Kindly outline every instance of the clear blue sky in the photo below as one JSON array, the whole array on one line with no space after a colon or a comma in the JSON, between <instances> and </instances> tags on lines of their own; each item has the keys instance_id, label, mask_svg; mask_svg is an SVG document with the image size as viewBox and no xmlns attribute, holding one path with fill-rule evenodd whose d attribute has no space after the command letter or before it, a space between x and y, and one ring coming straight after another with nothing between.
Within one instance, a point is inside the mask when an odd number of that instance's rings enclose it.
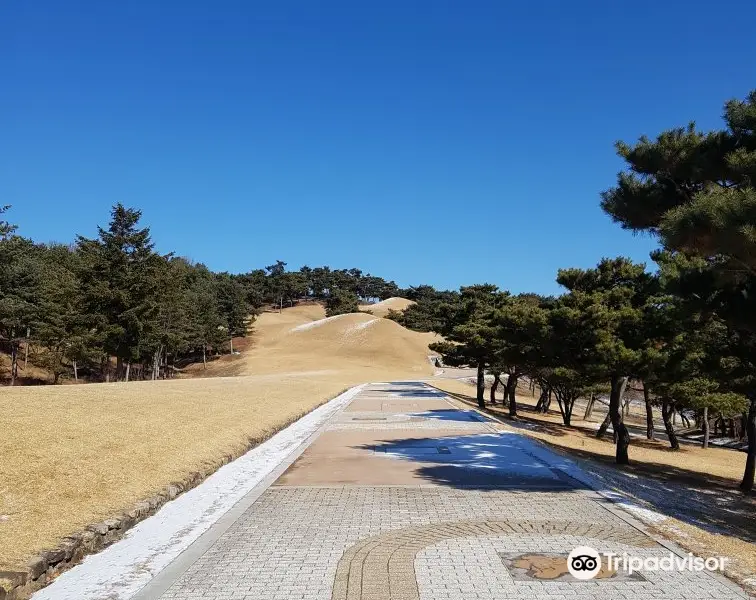
<instances>
[{"instance_id":1,"label":"clear blue sky","mask_svg":"<svg viewBox=\"0 0 756 600\"><path fill-rule=\"evenodd\" d=\"M620 231L598 208L599 192L612 184L621 165L612 144L695 119L704 128L719 127L723 101L756 87L756 44L739 27L756 19L754 2L487 1L280 2L167 0L99 1L7 0L0 5L0 203L13 204L10 220L37 241L70 241L77 233L92 236L116 201L142 209L158 248L204 262L213 269L242 272L282 259L291 265L358 267L406 285L424 283L447 287L487 281L515 291L557 292L554 276L559 267L594 265L602 256L626 255L644 261L655 242Z\"/></svg>"}]
</instances>

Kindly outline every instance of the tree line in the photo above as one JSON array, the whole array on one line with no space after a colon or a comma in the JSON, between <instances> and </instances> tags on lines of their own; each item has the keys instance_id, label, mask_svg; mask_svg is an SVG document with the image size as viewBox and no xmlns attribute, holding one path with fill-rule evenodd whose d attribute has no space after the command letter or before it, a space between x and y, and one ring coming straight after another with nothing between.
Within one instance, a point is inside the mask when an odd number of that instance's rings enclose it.
<instances>
[{"instance_id":1,"label":"tree line","mask_svg":"<svg viewBox=\"0 0 756 600\"><path fill-rule=\"evenodd\" d=\"M653 409L658 407L673 449L679 447L671 420L677 410L695 411L708 438L709 422L735 418L741 422L748 439L747 459L741 489L752 491L756 464L756 169L756 91L743 100L731 100L724 105L724 130L700 132L693 123L661 133L656 139L641 137L636 144L617 143L617 151L628 167L618 175L617 184L601 195L601 207L622 228L655 236L661 246L650 255L657 267L654 273L624 257L602 259L594 269L562 268L555 279L567 291L559 297L508 293L488 284L465 287L453 292L420 291L417 304L391 316L410 328L440 333L446 340L432 345L448 365L468 365L478 368L477 400L484 407L484 372L494 374L494 390L506 373L505 395L511 416L517 416L516 381L525 377L541 386L538 409L544 410L555 397L565 425L570 425L576 399L606 389L609 396L609 411L597 434L603 436L611 423L616 443L616 463L628 464L630 436L623 419L623 405L628 381L641 382L646 405L648 437L653 437Z\"/></svg>"},{"instance_id":2,"label":"tree line","mask_svg":"<svg viewBox=\"0 0 756 600\"><path fill-rule=\"evenodd\" d=\"M95 381L169 378L186 362L206 360L210 354L233 351L233 337L245 336L256 315L265 308L279 310L305 299L324 301L331 315L357 309L358 301L368 302L401 294L397 284L355 269L332 269L327 266L288 271L283 261L242 274L219 273L172 254L160 254L155 250L149 228L140 226L141 211L118 204L113 207L108 228L98 227L98 235L91 239L79 236L73 244L43 244L20 236L15 225L0 219L0 349L11 358L7 380L14 386L31 350L35 364L49 371L53 384L63 379ZM5 217L8 206L0 208L0 217Z\"/></svg>"}]
</instances>

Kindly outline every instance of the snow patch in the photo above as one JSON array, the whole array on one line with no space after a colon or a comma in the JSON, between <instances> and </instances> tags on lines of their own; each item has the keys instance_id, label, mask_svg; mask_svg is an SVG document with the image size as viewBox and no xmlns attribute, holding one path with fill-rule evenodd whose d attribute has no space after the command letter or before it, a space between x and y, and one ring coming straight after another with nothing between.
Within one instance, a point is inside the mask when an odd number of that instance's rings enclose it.
<instances>
[{"instance_id":1,"label":"snow patch","mask_svg":"<svg viewBox=\"0 0 756 600\"><path fill-rule=\"evenodd\" d=\"M304 331L312 328L319 327L323 325L328 322L347 316L347 314L341 314L306 323L293 327L289 332L295 332Z\"/></svg>"},{"instance_id":2,"label":"snow patch","mask_svg":"<svg viewBox=\"0 0 756 600\"><path fill-rule=\"evenodd\" d=\"M198 486L164 505L159 512L138 524L121 540L99 553L86 557L80 565L64 573L51 584L34 595L32 600L126 600L134 595L268 475L339 410L348 404L364 386L357 386L326 403L234 461L224 466Z\"/></svg>"},{"instance_id":3,"label":"snow patch","mask_svg":"<svg viewBox=\"0 0 756 600\"><path fill-rule=\"evenodd\" d=\"M379 321L380 320L376 318L358 324L353 328L356 330L361 330L366 329L366 328L371 326Z\"/></svg>"},{"instance_id":4,"label":"snow patch","mask_svg":"<svg viewBox=\"0 0 756 600\"><path fill-rule=\"evenodd\" d=\"M607 489L606 485L588 472L583 469L573 460L569 459L554 452L534 439L528 437L522 432L513 431L516 437L512 438L515 444L528 454L548 464L597 492L601 496L611 501L644 522L654 524L664 521L668 518L663 514L643 507L623 494Z\"/></svg>"}]
</instances>

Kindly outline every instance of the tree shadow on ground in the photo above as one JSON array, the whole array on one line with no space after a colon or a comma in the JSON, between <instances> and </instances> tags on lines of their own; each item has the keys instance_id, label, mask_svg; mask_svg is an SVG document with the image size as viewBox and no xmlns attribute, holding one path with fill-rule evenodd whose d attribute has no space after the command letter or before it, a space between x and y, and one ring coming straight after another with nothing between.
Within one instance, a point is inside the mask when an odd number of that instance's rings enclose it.
<instances>
[{"instance_id":1,"label":"tree shadow on ground","mask_svg":"<svg viewBox=\"0 0 756 600\"><path fill-rule=\"evenodd\" d=\"M423 479L429 482L462 489L489 490L495 489L540 491L574 491L583 486L579 482L564 476L543 461L523 451L514 434L483 433L479 434L442 436L430 438L407 438L360 445L356 448L385 455L387 459L396 459L420 463L414 472Z\"/></svg>"},{"instance_id":2,"label":"tree shadow on ground","mask_svg":"<svg viewBox=\"0 0 756 600\"><path fill-rule=\"evenodd\" d=\"M467 411L455 409L431 409L431 410L407 413L408 416L434 420L446 421L463 422L467 423L472 422L480 422L494 423L492 419L475 411Z\"/></svg>"},{"instance_id":3,"label":"tree shadow on ground","mask_svg":"<svg viewBox=\"0 0 756 600\"><path fill-rule=\"evenodd\" d=\"M444 398L447 394L438 390L422 386L415 384L411 386L400 382L393 382L390 384L394 387L381 389L380 393L389 393L395 396L404 397L435 398Z\"/></svg>"},{"instance_id":4,"label":"tree shadow on ground","mask_svg":"<svg viewBox=\"0 0 756 600\"><path fill-rule=\"evenodd\" d=\"M547 439L537 438L558 455L576 460L581 468L600 481L608 491L617 490L634 498L650 509L700 528L710 533L729 535L750 543L756 543L756 497L744 496L733 480L652 461L632 462L632 448L637 447L666 452L683 452L660 447L659 442L633 438L631 444L631 465L617 466L612 456L581 448L566 448ZM500 419L516 429L545 433L556 438L576 434L595 440L595 430L589 427L572 426L568 429L563 423L552 423L539 420L522 413L536 413L532 408L520 403L517 418L513 419L498 411L487 408L484 412ZM471 406L476 406L475 398L463 394L447 393L451 396ZM607 435L606 444L613 444L611 436Z\"/></svg>"}]
</instances>

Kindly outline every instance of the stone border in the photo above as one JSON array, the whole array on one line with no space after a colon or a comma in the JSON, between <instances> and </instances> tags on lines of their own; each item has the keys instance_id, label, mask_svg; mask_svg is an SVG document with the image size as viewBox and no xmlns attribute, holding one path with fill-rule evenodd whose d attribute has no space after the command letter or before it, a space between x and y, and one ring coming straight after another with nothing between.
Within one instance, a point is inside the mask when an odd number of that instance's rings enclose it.
<instances>
[{"instance_id":1,"label":"stone border","mask_svg":"<svg viewBox=\"0 0 756 600\"><path fill-rule=\"evenodd\" d=\"M48 585L62 573L76 566L85 556L99 552L120 539L135 525L158 512L165 504L183 493L196 487L220 468L250 451L311 412L352 388L347 388L334 396L323 401L309 410L297 414L283 423L267 431L259 438L249 438L246 444L236 452L227 454L217 460L211 462L201 471L190 472L182 481L169 484L156 494L135 504L132 508L119 515L88 526L83 530L64 537L56 548L42 552L29 561L25 571L0 571L0 600L26 600L35 592Z\"/></svg>"}]
</instances>

